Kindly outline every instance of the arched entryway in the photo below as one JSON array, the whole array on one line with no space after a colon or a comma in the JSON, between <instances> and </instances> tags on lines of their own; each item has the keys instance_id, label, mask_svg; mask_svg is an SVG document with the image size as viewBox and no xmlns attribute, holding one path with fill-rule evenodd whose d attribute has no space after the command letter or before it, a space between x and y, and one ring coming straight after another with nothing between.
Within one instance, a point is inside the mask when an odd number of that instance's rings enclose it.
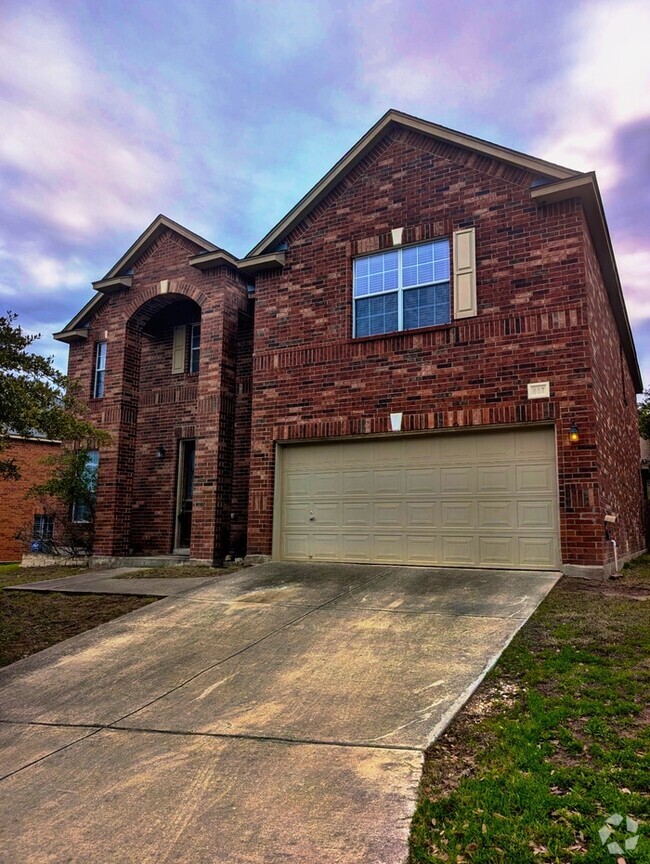
<instances>
[{"instance_id":1,"label":"arched entryway","mask_svg":"<svg viewBox=\"0 0 650 864\"><path fill-rule=\"evenodd\" d=\"M134 356L129 364L137 373L132 384L137 391L137 416L135 422L135 452L129 544L135 555L190 554L193 523L196 440L196 414L201 363L201 306L190 298L174 292L148 300L130 318L127 327Z\"/></svg>"}]
</instances>

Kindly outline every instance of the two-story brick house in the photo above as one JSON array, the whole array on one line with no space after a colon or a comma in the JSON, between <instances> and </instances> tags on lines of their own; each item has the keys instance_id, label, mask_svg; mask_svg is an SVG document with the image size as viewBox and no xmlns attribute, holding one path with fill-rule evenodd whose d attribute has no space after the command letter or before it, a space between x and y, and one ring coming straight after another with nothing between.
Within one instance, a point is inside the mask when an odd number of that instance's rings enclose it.
<instances>
[{"instance_id":1,"label":"two-story brick house","mask_svg":"<svg viewBox=\"0 0 650 864\"><path fill-rule=\"evenodd\" d=\"M97 549L99 555L171 552L189 547L193 559L218 560L231 551L290 560L337 561L528 569L558 569L576 573L611 569L615 542L620 560L644 549L635 396L642 384L596 179L390 110L244 259L238 259L161 216L95 287L99 295L56 337L71 343L70 373L86 383L93 417L114 433L113 443L100 454Z\"/></svg>"}]
</instances>

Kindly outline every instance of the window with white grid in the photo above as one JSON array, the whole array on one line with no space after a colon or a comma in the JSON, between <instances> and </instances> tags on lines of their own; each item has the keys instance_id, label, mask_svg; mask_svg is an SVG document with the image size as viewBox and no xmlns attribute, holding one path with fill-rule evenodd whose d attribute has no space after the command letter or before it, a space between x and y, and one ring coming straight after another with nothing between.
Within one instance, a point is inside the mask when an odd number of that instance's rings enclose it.
<instances>
[{"instance_id":1,"label":"window with white grid","mask_svg":"<svg viewBox=\"0 0 650 864\"><path fill-rule=\"evenodd\" d=\"M448 239L441 239L401 249L355 258L353 275L354 337L362 337L449 323L451 319L450 284L450 253Z\"/></svg>"}]
</instances>

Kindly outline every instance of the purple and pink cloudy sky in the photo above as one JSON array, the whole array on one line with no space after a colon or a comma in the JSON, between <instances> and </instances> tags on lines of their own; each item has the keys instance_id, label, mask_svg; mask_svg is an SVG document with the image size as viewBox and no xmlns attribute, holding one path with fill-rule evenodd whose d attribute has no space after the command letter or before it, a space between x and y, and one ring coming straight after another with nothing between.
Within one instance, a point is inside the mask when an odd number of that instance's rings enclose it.
<instances>
[{"instance_id":1,"label":"purple and pink cloudy sky","mask_svg":"<svg viewBox=\"0 0 650 864\"><path fill-rule=\"evenodd\" d=\"M26 329L44 334L39 348L65 367L67 348L51 339L92 295L91 280L100 279L160 211L239 256L247 252L390 106L578 170L597 170L644 377L650 385L650 108L650 4L645 0L446 0L212 0L129 1L125 0L4 0L0 16L0 308L15 310Z\"/></svg>"}]
</instances>

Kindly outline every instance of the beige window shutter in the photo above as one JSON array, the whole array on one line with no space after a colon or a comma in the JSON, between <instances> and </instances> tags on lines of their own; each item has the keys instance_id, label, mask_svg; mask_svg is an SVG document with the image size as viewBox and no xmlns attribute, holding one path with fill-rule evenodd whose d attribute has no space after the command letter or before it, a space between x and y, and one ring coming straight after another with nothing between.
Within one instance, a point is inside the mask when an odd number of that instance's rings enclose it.
<instances>
[{"instance_id":1,"label":"beige window shutter","mask_svg":"<svg viewBox=\"0 0 650 864\"><path fill-rule=\"evenodd\" d=\"M172 373L176 374L185 372L186 340L186 333L187 329L186 325L174 326L173 337Z\"/></svg>"},{"instance_id":2,"label":"beige window shutter","mask_svg":"<svg viewBox=\"0 0 650 864\"><path fill-rule=\"evenodd\" d=\"M460 318L477 316L476 280L475 241L475 228L456 230L453 234L453 268L454 318Z\"/></svg>"}]
</instances>

